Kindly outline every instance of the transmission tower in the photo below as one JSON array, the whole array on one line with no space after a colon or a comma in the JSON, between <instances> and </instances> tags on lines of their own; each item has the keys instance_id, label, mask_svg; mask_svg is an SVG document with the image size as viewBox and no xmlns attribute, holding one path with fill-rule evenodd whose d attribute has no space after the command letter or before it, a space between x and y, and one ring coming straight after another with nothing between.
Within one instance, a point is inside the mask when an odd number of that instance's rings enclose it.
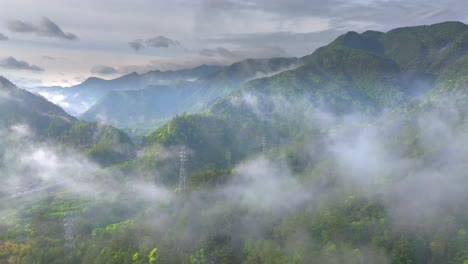
<instances>
[{"instance_id":1,"label":"transmission tower","mask_svg":"<svg viewBox=\"0 0 468 264\"><path fill-rule=\"evenodd\" d=\"M226 155L227 167L230 168L231 166L231 161L232 155L230 150L227 150Z\"/></svg>"},{"instance_id":2,"label":"transmission tower","mask_svg":"<svg viewBox=\"0 0 468 264\"><path fill-rule=\"evenodd\" d=\"M64 252L66 257L69 258L73 257L74 247L74 236L73 231L74 227L72 214L68 213L65 216L64 221L65 241L65 248Z\"/></svg>"},{"instance_id":3,"label":"transmission tower","mask_svg":"<svg viewBox=\"0 0 468 264\"><path fill-rule=\"evenodd\" d=\"M27 222L27 218L25 209L24 205L21 205L19 214L20 218L20 222L21 238L22 242L27 242L29 237L28 235Z\"/></svg>"},{"instance_id":4,"label":"transmission tower","mask_svg":"<svg viewBox=\"0 0 468 264\"><path fill-rule=\"evenodd\" d=\"M180 163L180 170L179 185L178 187L179 191L185 191L186 187L186 181L187 173L186 169L185 164L187 160L187 155L185 147L183 145L179 153Z\"/></svg>"},{"instance_id":5,"label":"transmission tower","mask_svg":"<svg viewBox=\"0 0 468 264\"><path fill-rule=\"evenodd\" d=\"M267 141L266 136L262 136L261 138L260 145L261 143L262 152L265 153L266 153L267 147Z\"/></svg>"},{"instance_id":6,"label":"transmission tower","mask_svg":"<svg viewBox=\"0 0 468 264\"><path fill-rule=\"evenodd\" d=\"M23 191L24 187L16 187L16 196L18 199L19 204L20 202L19 211L20 224L21 240L23 242L27 242L28 238L29 238L28 234L27 221L26 211L24 203L24 201L22 201L23 195Z\"/></svg>"}]
</instances>

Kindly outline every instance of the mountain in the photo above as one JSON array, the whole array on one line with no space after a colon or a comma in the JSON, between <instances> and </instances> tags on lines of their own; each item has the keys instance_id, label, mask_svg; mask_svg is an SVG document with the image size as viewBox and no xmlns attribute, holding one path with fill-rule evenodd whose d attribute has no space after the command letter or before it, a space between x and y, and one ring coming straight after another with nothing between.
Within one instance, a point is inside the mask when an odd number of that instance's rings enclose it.
<instances>
[{"instance_id":1,"label":"mountain","mask_svg":"<svg viewBox=\"0 0 468 264\"><path fill-rule=\"evenodd\" d=\"M70 126L78 120L68 114L61 108L49 102L43 97L18 88L14 84L2 77L0 77L0 119L3 124L7 126L18 123L25 123L29 125L41 136L45 136L49 133L48 129L50 124L56 123L57 127L64 126ZM53 134L55 132L49 131Z\"/></svg>"},{"instance_id":2,"label":"mountain","mask_svg":"<svg viewBox=\"0 0 468 264\"><path fill-rule=\"evenodd\" d=\"M305 96L318 106L325 104L337 112L345 112L351 109L359 109L373 112L396 105L406 97L418 96L440 85L444 86L448 80L462 78L466 76L467 46L468 26L459 22L446 22L429 26L408 27L392 30L386 33L371 31L367 31L361 34L349 32L339 37L328 45L320 48L310 55L303 58L305 64L299 68L270 77L251 81L242 86L227 97L217 102L211 109L214 114L221 114L230 111L239 111L234 106L233 102L240 101L243 95L248 94L252 96L269 97L281 96L290 99L296 99L300 96ZM268 108L266 101L263 107Z\"/></svg>"},{"instance_id":3,"label":"mountain","mask_svg":"<svg viewBox=\"0 0 468 264\"><path fill-rule=\"evenodd\" d=\"M82 83L71 87L39 87L32 89L45 97L51 101L61 106L69 113L75 115L79 115L85 111L106 94L111 91L128 90L136 90L145 88L150 85L155 85L170 84L182 81L194 80L213 73L219 71L222 67L203 65L192 69L187 69L175 71L150 71L141 75L134 72L114 79L108 80L95 77L91 77L87 79Z\"/></svg>"},{"instance_id":4,"label":"mountain","mask_svg":"<svg viewBox=\"0 0 468 264\"><path fill-rule=\"evenodd\" d=\"M16 125L26 125L30 133L34 135L34 139L41 141L50 141L77 149L84 152L90 157L104 165L108 165L131 159L134 155L135 147L126 134L112 127L103 125L96 123L89 123L81 121L71 116L58 106L54 105L41 96L19 88L5 78L0 77L0 123L2 127L7 129Z\"/></svg>"},{"instance_id":5,"label":"mountain","mask_svg":"<svg viewBox=\"0 0 468 264\"><path fill-rule=\"evenodd\" d=\"M280 145L304 133L304 115L311 114L319 110L340 116L355 112L376 116L385 111L401 107L414 98L435 98L442 93L454 91L465 93L468 80L468 26L458 22L447 22L428 26L409 27L392 30L386 33L373 31L367 31L361 34L349 32L339 37L331 43L302 58L304 64L297 68L268 77L252 80L242 85L214 103L203 115L187 115L173 119L146 138L145 144L188 144L196 153L203 152L204 147L217 145L211 142L222 142L222 149L236 151L235 159L242 159L254 151L261 151L261 138L267 138L269 148ZM203 123L217 122L224 132L212 134L203 131ZM226 164L224 155L211 155L211 162L218 164L218 169ZM174 122L182 117L185 122ZM460 101L467 97L458 95ZM404 44L399 44L399 38Z\"/></svg>"},{"instance_id":6,"label":"mountain","mask_svg":"<svg viewBox=\"0 0 468 264\"><path fill-rule=\"evenodd\" d=\"M14 188L4 194L0 208L0 263L247 263L344 263L349 264L386 263L468 263L468 176L468 153L466 147L468 140L468 49L467 26L456 21L432 25L402 28L385 32L368 31L361 33L349 32L300 60L305 62L296 68L247 81L238 87L224 87L228 92L202 112L176 115L144 139L137 158L124 162L77 182L85 191L75 188L52 190L41 198L24 195ZM14 102L25 97L33 107L29 114L48 122L50 116L69 117L74 128L63 132L80 144L93 144L95 134L89 132L94 123L78 121L39 96L21 91L4 79L0 79L8 88L0 88L0 97L8 106L1 109L0 116L6 121L27 116L26 106ZM173 103L171 96L191 87L189 82L176 85L157 85L150 87ZM218 80L214 93L229 76L214 74L210 80ZM13 174L11 168L0 163L1 175ZM172 111L162 98L158 103L163 110ZM76 163L77 172L87 172L86 165ZM125 177L110 177L114 172ZM50 169L59 175L68 174Z\"/></svg>"},{"instance_id":7,"label":"mountain","mask_svg":"<svg viewBox=\"0 0 468 264\"><path fill-rule=\"evenodd\" d=\"M247 81L257 78L271 75L298 67L301 63L301 60L296 58L276 58L272 59L250 59L235 63L226 67L219 71L192 81L184 81L174 84L152 86L141 90L112 91L106 95L81 116L84 120L108 122L122 126L139 127L144 126L155 127L178 113L198 111L207 107L220 97L227 94L235 88Z\"/></svg>"}]
</instances>

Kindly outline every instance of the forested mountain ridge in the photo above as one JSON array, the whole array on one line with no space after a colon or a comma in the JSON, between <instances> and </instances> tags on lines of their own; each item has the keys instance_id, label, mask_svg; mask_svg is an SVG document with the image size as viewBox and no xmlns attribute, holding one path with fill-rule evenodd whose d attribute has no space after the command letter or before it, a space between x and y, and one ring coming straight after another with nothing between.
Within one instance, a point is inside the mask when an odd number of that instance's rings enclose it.
<instances>
[{"instance_id":1,"label":"forested mountain ridge","mask_svg":"<svg viewBox=\"0 0 468 264\"><path fill-rule=\"evenodd\" d=\"M297 58L275 58L271 59L247 59L222 68L220 70L191 81L182 80L176 83L169 83L165 85L154 85L145 89L137 90L116 91L110 92L79 117L85 120L105 122L125 127L158 126L174 116L186 112L195 112L205 109L220 97L225 95L246 81L264 76L272 75L278 72L298 67L302 61Z\"/></svg>"},{"instance_id":2,"label":"forested mountain ridge","mask_svg":"<svg viewBox=\"0 0 468 264\"><path fill-rule=\"evenodd\" d=\"M175 71L151 71L141 74L135 72L118 77L113 79L107 80L95 77L91 77L79 84L69 87L37 87L32 90L42 94L51 100L55 97L61 99L56 102L63 107L70 113L76 115L82 114L85 111L110 91L131 90L143 89L150 85L154 85L173 84L182 81L194 80L221 70L221 67L215 66L202 65L192 69L188 69Z\"/></svg>"},{"instance_id":3,"label":"forested mountain ridge","mask_svg":"<svg viewBox=\"0 0 468 264\"><path fill-rule=\"evenodd\" d=\"M180 114L168 121L144 139L136 159L117 164L103 171L89 171L83 166L75 168L92 175L74 184L88 191L73 188L46 194L40 200L16 199L0 208L14 212L5 215L0 224L0 262L13 263L181 263L194 264L217 263L247 264L274 263L306 264L311 263L393 263L397 264L418 263L468 263L467 171L468 117L467 26L456 21L427 26L410 27L381 32L347 33L302 59L303 65L274 75L257 78L236 87L203 112ZM0 170L17 172L0 163ZM88 181L97 178L105 181ZM68 176L60 171L60 177Z\"/></svg>"},{"instance_id":4,"label":"forested mountain ridge","mask_svg":"<svg viewBox=\"0 0 468 264\"><path fill-rule=\"evenodd\" d=\"M202 135L196 140L210 144L206 137L218 137L215 141L224 142L225 149L251 149L247 146L257 146L257 152L260 148L260 138L264 136L268 137L270 146L282 144L286 138L293 138L301 134L304 112L320 109L340 115L355 111L372 115L378 115L382 112L398 108L413 98L428 96L447 90L451 86L463 86L467 76L465 64L468 58L467 40L468 26L458 22L446 22L429 26L410 27L392 30L386 33L371 31L367 31L361 34L350 32L338 37L335 41L318 49L312 54L302 58L304 64L298 68L282 72L270 77L261 78L249 81L213 104L203 116L193 116L194 122L190 121L191 115L180 117L187 120L183 129L171 121L149 136L147 142L157 142L161 138L180 137L170 131L175 131L187 139L196 135L189 131L198 131L204 122L199 119L221 119L228 128L225 133ZM223 163L223 157L214 155L212 159L219 159L219 164ZM419 61L411 66L407 60L410 53L412 57L409 61ZM399 38L410 43L399 46ZM240 159L247 153L237 153ZM187 140L187 144L195 141Z\"/></svg>"},{"instance_id":5,"label":"forested mountain ridge","mask_svg":"<svg viewBox=\"0 0 468 264\"><path fill-rule=\"evenodd\" d=\"M66 113L63 109L49 102L42 96L20 89L3 77L0 77L0 119L3 128L18 125L26 125L28 132L32 134L35 140L44 141L49 140L58 144L63 144L80 150L87 153L90 157L103 164L107 165L124 161L132 158L136 148L126 134L112 127L99 124L80 121Z\"/></svg>"},{"instance_id":6,"label":"forested mountain ridge","mask_svg":"<svg viewBox=\"0 0 468 264\"><path fill-rule=\"evenodd\" d=\"M282 73L272 77L251 81L230 95L235 97L244 92L259 94L289 96L308 94L315 98L313 101L319 103L325 99L327 105L334 100L343 100L336 106L358 106L371 107L377 109L401 102L402 97L421 94L440 84L444 86L447 81L451 79L463 78L467 54L467 42L468 26L459 22L446 22L434 25L403 28L392 30L386 33L367 31L361 34L351 32L344 34L328 45L317 49L314 53L303 58L306 64L294 70ZM221 99L218 104L222 104L227 99ZM213 111L220 107L213 105Z\"/></svg>"}]
</instances>

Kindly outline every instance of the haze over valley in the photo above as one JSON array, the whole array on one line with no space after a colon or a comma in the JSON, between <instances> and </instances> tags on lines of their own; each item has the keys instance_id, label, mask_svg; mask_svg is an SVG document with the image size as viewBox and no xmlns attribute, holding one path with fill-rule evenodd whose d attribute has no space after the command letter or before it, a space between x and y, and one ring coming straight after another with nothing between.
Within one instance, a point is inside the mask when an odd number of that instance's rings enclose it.
<instances>
[{"instance_id":1,"label":"haze over valley","mask_svg":"<svg viewBox=\"0 0 468 264\"><path fill-rule=\"evenodd\" d=\"M0 264L7 263L194 263L468 263L468 118L468 11L464 1L340 1L264 0L140 1L47 1L47 5L34 1L23 0L0 4L4 24L0 24L0 223Z\"/></svg>"}]
</instances>

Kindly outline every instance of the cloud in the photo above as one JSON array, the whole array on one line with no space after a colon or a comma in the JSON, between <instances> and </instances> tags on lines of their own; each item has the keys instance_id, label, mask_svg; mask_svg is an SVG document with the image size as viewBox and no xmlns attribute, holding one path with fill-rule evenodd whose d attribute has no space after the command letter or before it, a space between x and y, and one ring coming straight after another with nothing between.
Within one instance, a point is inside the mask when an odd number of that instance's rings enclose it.
<instances>
[{"instance_id":1,"label":"cloud","mask_svg":"<svg viewBox=\"0 0 468 264\"><path fill-rule=\"evenodd\" d=\"M199 52L201 56L214 57L220 57L225 59L228 61L233 62L237 60L241 60L249 58L260 58L283 57L288 57L287 53L284 48L277 46L263 46L261 47L245 47L244 49L230 50L226 48L222 47L218 47L213 49L203 49Z\"/></svg>"},{"instance_id":2,"label":"cloud","mask_svg":"<svg viewBox=\"0 0 468 264\"><path fill-rule=\"evenodd\" d=\"M0 41L4 41L10 39L8 37L1 33L0 34Z\"/></svg>"},{"instance_id":3,"label":"cloud","mask_svg":"<svg viewBox=\"0 0 468 264\"><path fill-rule=\"evenodd\" d=\"M42 81L40 79L34 78L18 77L12 76L8 78L17 86L22 88L35 87L39 85L42 85Z\"/></svg>"},{"instance_id":4,"label":"cloud","mask_svg":"<svg viewBox=\"0 0 468 264\"><path fill-rule=\"evenodd\" d=\"M146 40L141 39L137 39L129 42L128 43L129 46L136 51L138 51L146 47L150 47L157 48L167 48L175 46L179 46L181 44L177 41L171 39L164 36L159 35L157 36L152 38L144 39ZM146 43L146 46L145 45L144 43Z\"/></svg>"},{"instance_id":5,"label":"cloud","mask_svg":"<svg viewBox=\"0 0 468 264\"><path fill-rule=\"evenodd\" d=\"M202 6L204 13L212 13L214 14L222 12L238 12L253 11L251 10L273 13L281 13L288 16L318 15L330 12L331 6L338 6L341 1L339 0L333 0L325 2L320 2L314 1L313 5L309 0L253 0L248 2L239 0L204 0Z\"/></svg>"},{"instance_id":6,"label":"cloud","mask_svg":"<svg viewBox=\"0 0 468 264\"><path fill-rule=\"evenodd\" d=\"M111 75L119 73L119 71L114 68L110 66L102 65L97 65L93 67L92 68L90 71L91 73L96 74L107 75Z\"/></svg>"},{"instance_id":7,"label":"cloud","mask_svg":"<svg viewBox=\"0 0 468 264\"><path fill-rule=\"evenodd\" d=\"M347 32L344 30L333 30L335 29L318 32L304 33L281 32L263 33L235 34L221 34L210 37L203 40L204 45L237 46L246 49L253 47L267 47L272 45L273 42L275 46L281 47L286 50L287 53L293 56L303 56L312 52L318 47L326 45L336 38L337 36Z\"/></svg>"},{"instance_id":8,"label":"cloud","mask_svg":"<svg viewBox=\"0 0 468 264\"><path fill-rule=\"evenodd\" d=\"M49 60L55 60L55 58L51 56L45 55L41 57L44 59Z\"/></svg>"},{"instance_id":9,"label":"cloud","mask_svg":"<svg viewBox=\"0 0 468 264\"><path fill-rule=\"evenodd\" d=\"M237 58L238 56L233 52L223 47L218 47L214 49L204 49L200 51L200 55L212 57L215 56L219 56L227 58Z\"/></svg>"},{"instance_id":10,"label":"cloud","mask_svg":"<svg viewBox=\"0 0 468 264\"><path fill-rule=\"evenodd\" d=\"M68 40L78 40L78 38L75 34L71 33L66 33L55 23L48 18L44 16L37 25L19 20L10 21L7 25L8 29L12 32L21 33L36 33L38 36L51 37Z\"/></svg>"},{"instance_id":11,"label":"cloud","mask_svg":"<svg viewBox=\"0 0 468 264\"><path fill-rule=\"evenodd\" d=\"M285 163L267 159L263 155L258 158L239 164L234 173L235 175L223 191L226 194L234 200L244 203L247 207L251 207L279 211L295 210L298 205L308 200L313 194L313 190L308 189L304 186L292 176L290 169ZM279 193L283 194L280 196L276 195Z\"/></svg>"},{"instance_id":12,"label":"cloud","mask_svg":"<svg viewBox=\"0 0 468 264\"><path fill-rule=\"evenodd\" d=\"M153 38L148 39L145 41L147 45L156 48L167 48L173 46L177 46L181 44L179 42L160 35Z\"/></svg>"},{"instance_id":13,"label":"cloud","mask_svg":"<svg viewBox=\"0 0 468 264\"><path fill-rule=\"evenodd\" d=\"M137 65L125 65L118 68L118 71L123 74L132 73L132 72L143 73L153 70L159 70L163 71L172 70L190 69L204 64L207 65L216 65L225 66L249 58L261 58L284 57L289 57L288 53L281 47L271 46L265 46L257 47L252 46L248 47L244 47L240 49L233 50L222 47L218 47L211 49L204 49L200 50L198 55L174 57L160 58L150 61L149 63Z\"/></svg>"},{"instance_id":14,"label":"cloud","mask_svg":"<svg viewBox=\"0 0 468 264\"><path fill-rule=\"evenodd\" d=\"M77 193L84 193L88 195L98 195L103 192L113 192L119 185L117 181L118 174L104 169L81 154L74 149L68 148L57 148L52 142L40 142L31 128L24 124L15 124L7 127L0 126L0 164L8 164L8 167L0 166L0 170L3 184L0 186L0 198L5 199L1 194L11 193L12 194L16 193L15 187L21 186L25 187L30 186L36 190L24 190L23 196L33 196L48 186L59 186L71 188ZM154 186L153 190L149 183L146 188L148 192L158 190L165 196L170 194L167 190ZM106 178L108 182L104 185L100 186L101 181L92 177L96 175L100 175ZM126 185L126 187L140 187L141 182L135 181ZM146 193L136 191L135 195L145 196ZM153 198L155 193L152 192ZM108 188L105 186L113 186Z\"/></svg>"},{"instance_id":15,"label":"cloud","mask_svg":"<svg viewBox=\"0 0 468 264\"><path fill-rule=\"evenodd\" d=\"M128 43L130 47L136 51L140 51L139 50L144 48L145 47L143 43L143 40L142 39L139 39L131 41Z\"/></svg>"},{"instance_id":16,"label":"cloud","mask_svg":"<svg viewBox=\"0 0 468 264\"><path fill-rule=\"evenodd\" d=\"M195 26L198 30L215 33L222 32L222 28L229 28L232 32L225 33L252 33L265 32L276 33L280 32L301 33L320 32L324 30L347 30L362 31L369 29L385 31L397 27L426 24L431 24L449 20L452 21L456 20L464 22L468 21L466 15L468 8L462 0L434 1L427 1L417 0L413 1L397 0L393 1L379 0L355 0L351 1L345 0L318 1L296 0L254 0L250 1L234 0L204 0L196 11ZM394 17L401 17L397 21Z\"/></svg>"},{"instance_id":17,"label":"cloud","mask_svg":"<svg viewBox=\"0 0 468 264\"><path fill-rule=\"evenodd\" d=\"M44 69L38 66L30 64L27 62L22 60L18 60L15 58L10 56L10 57L4 59L0 61L0 67L7 68L5 69L20 70L26 70L31 71L40 72L44 71Z\"/></svg>"},{"instance_id":18,"label":"cloud","mask_svg":"<svg viewBox=\"0 0 468 264\"><path fill-rule=\"evenodd\" d=\"M29 23L25 23L25 22L18 20L13 21L9 22L7 26L9 30L13 32L24 33L34 32L38 29L35 26Z\"/></svg>"}]
</instances>

